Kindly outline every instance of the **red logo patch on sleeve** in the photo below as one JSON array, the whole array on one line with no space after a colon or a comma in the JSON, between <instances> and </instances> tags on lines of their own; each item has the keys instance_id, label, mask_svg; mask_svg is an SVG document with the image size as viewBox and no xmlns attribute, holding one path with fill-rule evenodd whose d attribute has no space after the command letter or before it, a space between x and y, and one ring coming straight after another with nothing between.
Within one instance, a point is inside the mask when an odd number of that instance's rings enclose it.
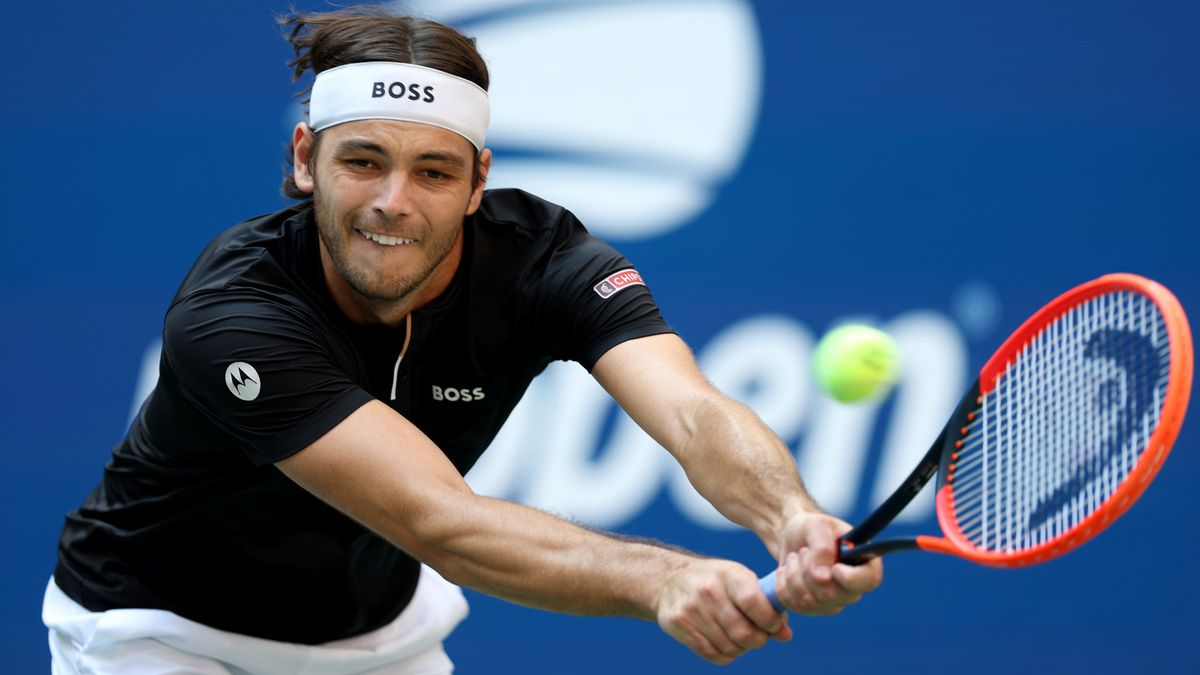
<instances>
[{"instance_id":1,"label":"red logo patch on sleeve","mask_svg":"<svg viewBox=\"0 0 1200 675\"><path fill-rule=\"evenodd\" d=\"M630 268L625 270L619 271L611 275L598 283L594 287L594 291L602 298L607 299L627 286L640 285L645 286L646 284L640 274L634 269Z\"/></svg>"}]
</instances>

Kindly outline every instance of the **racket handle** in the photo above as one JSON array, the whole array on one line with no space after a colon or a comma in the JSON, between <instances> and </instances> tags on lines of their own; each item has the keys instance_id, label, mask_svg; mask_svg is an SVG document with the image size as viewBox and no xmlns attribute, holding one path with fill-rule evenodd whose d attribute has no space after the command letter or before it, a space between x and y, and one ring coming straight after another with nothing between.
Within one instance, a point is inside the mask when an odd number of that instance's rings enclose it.
<instances>
[{"instance_id":1,"label":"racket handle","mask_svg":"<svg viewBox=\"0 0 1200 675\"><path fill-rule=\"evenodd\" d=\"M761 589L773 606L777 612L784 612L787 610L776 595L776 571L773 571L759 579L759 584Z\"/></svg>"},{"instance_id":2,"label":"racket handle","mask_svg":"<svg viewBox=\"0 0 1200 675\"><path fill-rule=\"evenodd\" d=\"M866 548L856 548L839 540L839 553L838 562L854 566L861 565L878 556L879 552ZM777 611L782 612L787 610L776 595L776 570L769 573L759 579L760 588Z\"/></svg>"},{"instance_id":3,"label":"racket handle","mask_svg":"<svg viewBox=\"0 0 1200 675\"><path fill-rule=\"evenodd\" d=\"M853 544L847 545L843 540L839 539L838 544L838 562L853 566L860 566L879 556L879 553L867 547L855 547Z\"/></svg>"}]
</instances>

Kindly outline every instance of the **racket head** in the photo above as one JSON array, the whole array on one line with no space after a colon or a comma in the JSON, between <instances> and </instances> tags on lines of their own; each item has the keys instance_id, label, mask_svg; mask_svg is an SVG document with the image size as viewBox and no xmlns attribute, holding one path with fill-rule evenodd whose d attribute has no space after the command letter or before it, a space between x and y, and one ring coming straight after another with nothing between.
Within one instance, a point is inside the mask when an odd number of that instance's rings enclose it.
<instances>
[{"instance_id":1,"label":"racket head","mask_svg":"<svg viewBox=\"0 0 1200 675\"><path fill-rule=\"evenodd\" d=\"M1193 377L1193 351L1189 325L1178 300L1163 286L1134 274L1110 274L1079 286L1059 296L1023 323L982 368L975 390L977 406L961 406L947 426L938 477L936 512L945 538L917 537L921 549L954 554L987 566L1010 567L1037 564L1065 554L1089 540L1118 518L1137 500L1160 469L1182 425Z\"/></svg>"}]
</instances>

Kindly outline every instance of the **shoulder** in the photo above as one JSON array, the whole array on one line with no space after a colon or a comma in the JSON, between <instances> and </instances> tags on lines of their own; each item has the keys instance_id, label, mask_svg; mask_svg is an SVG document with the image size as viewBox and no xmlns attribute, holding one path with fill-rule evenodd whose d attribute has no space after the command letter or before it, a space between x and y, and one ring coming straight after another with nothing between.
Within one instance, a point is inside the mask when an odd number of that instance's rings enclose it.
<instances>
[{"instance_id":1,"label":"shoulder","mask_svg":"<svg viewBox=\"0 0 1200 675\"><path fill-rule=\"evenodd\" d=\"M561 247L565 245L578 245L594 238L576 216L565 207L518 189L507 188L488 191L473 221L476 233L482 238L498 242L506 240L516 245L539 251Z\"/></svg>"},{"instance_id":2,"label":"shoulder","mask_svg":"<svg viewBox=\"0 0 1200 675\"><path fill-rule=\"evenodd\" d=\"M486 190L478 214L478 220L483 223L513 227L523 230L534 231L559 227L565 222L578 224L578 220L564 207L519 189L511 188Z\"/></svg>"},{"instance_id":3,"label":"shoulder","mask_svg":"<svg viewBox=\"0 0 1200 675\"><path fill-rule=\"evenodd\" d=\"M616 255L611 246L589 232L582 222L567 208L522 190L505 188L486 192L480 210L473 219L473 234L494 250L516 249L521 251L520 259L544 259L548 256L559 262L567 262L578 254L590 259L595 255Z\"/></svg>"},{"instance_id":4,"label":"shoulder","mask_svg":"<svg viewBox=\"0 0 1200 675\"><path fill-rule=\"evenodd\" d=\"M292 284L286 277L293 277L296 270L302 269L312 209L294 207L253 217L229 228L214 238L200 254L181 285L174 302L178 302L189 294L217 290L235 285Z\"/></svg>"},{"instance_id":5,"label":"shoulder","mask_svg":"<svg viewBox=\"0 0 1200 675\"><path fill-rule=\"evenodd\" d=\"M499 189L488 191L479 211L471 222L471 265L475 279L486 280L491 289L507 286L519 295L528 296L565 292L581 284L589 288L605 276L629 265L618 251L590 233L574 214L564 207L519 189Z\"/></svg>"},{"instance_id":6,"label":"shoulder","mask_svg":"<svg viewBox=\"0 0 1200 675\"><path fill-rule=\"evenodd\" d=\"M289 209L249 219L223 232L206 247L181 285L167 312L164 330L164 342L169 345L197 341L201 337L233 330L278 338L305 328L312 328L322 315L321 300L305 270L313 265L302 260L307 256L305 238L310 235L305 232L307 212Z\"/></svg>"}]
</instances>

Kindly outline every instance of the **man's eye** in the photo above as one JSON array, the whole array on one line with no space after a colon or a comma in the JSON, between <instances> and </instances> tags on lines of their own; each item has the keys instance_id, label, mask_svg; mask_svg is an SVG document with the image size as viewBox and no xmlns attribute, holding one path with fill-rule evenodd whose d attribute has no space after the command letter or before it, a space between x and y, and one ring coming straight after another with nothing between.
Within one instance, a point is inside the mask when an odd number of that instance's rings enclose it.
<instances>
[{"instance_id":1,"label":"man's eye","mask_svg":"<svg viewBox=\"0 0 1200 675\"><path fill-rule=\"evenodd\" d=\"M452 177L451 175L437 170L429 169L422 171L426 177L436 180L444 180L448 179Z\"/></svg>"},{"instance_id":2,"label":"man's eye","mask_svg":"<svg viewBox=\"0 0 1200 675\"><path fill-rule=\"evenodd\" d=\"M370 168L374 166L374 162L368 159L352 158L345 160L345 163L356 168Z\"/></svg>"}]
</instances>

